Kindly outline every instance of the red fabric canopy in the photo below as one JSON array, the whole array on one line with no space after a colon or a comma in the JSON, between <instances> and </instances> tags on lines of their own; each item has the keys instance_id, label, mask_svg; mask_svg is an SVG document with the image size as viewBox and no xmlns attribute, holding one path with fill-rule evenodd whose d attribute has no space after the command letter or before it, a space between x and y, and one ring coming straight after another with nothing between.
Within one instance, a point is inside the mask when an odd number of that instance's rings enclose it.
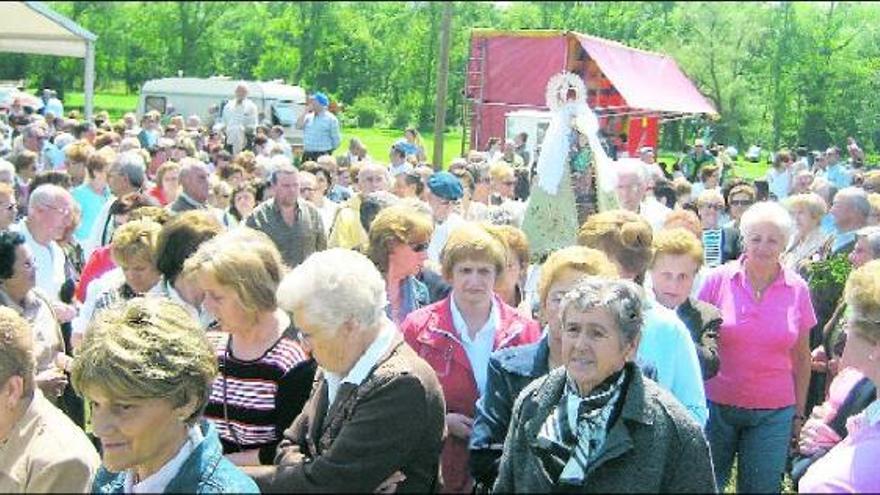
<instances>
[{"instance_id":1,"label":"red fabric canopy","mask_svg":"<svg viewBox=\"0 0 880 495\"><path fill-rule=\"evenodd\" d=\"M623 97L630 108L663 112L700 113L717 114L716 110L700 93L672 58L658 54L630 48L615 42L576 33L571 33L576 36L581 45Z\"/></svg>"}]
</instances>

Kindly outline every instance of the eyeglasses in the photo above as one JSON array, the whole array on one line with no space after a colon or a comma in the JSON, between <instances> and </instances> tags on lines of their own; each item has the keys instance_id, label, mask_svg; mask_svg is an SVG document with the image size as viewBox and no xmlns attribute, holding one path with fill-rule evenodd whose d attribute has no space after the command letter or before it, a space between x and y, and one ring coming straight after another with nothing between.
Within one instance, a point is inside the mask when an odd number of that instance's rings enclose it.
<instances>
[{"instance_id":1,"label":"eyeglasses","mask_svg":"<svg viewBox=\"0 0 880 495\"><path fill-rule=\"evenodd\" d=\"M706 204L700 205L700 207L708 209L716 210L717 211L723 210L724 206L723 204L717 203L709 203L711 204Z\"/></svg>"},{"instance_id":2,"label":"eyeglasses","mask_svg":"<svg viewBox=\"0 0 880 495\"><path fill-rule=\"evenodd\" d=\"M50 209L59 213L64 216L67 216L71 214L71 210L69 208L63 207L58 207L51 205L42 205L42 207L49 209Z\"/></svg>"},{"instance_id":3,"label":"eyeglasses","mask_svg":"<svg viewBox=\"0 0 880 495\"><path fill-rule=\"evenodd\" d=\"M754 203L753 202L748 200L732 200L729 202L730 206L736 206L740 207L745 206L750 206Z\"/></svg>"},{"instance_id":4,"label":"eyeglasses","mask_svg":"<svg viewBox=\"0 0 880 495\"><path fill-rule=\"evenodd\" d=\"M427 243L420 243L416 244L409 244L409 246L414 252L419 253L427 250L429 244Z\"/></svg>"}]
</instances>

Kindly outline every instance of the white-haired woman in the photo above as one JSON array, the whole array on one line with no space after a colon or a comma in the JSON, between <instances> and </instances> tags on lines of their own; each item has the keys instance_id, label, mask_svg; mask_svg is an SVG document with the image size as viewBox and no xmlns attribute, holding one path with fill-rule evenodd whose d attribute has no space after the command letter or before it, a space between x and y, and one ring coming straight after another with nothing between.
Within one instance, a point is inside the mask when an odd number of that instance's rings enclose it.
<instances>
[{"instance_id":1,"label":"white-haired woman","mask_svg":"<svg viewBox=\"0 0 880 495\"><path fill-rule=\"evenodd\" d=\"M814 256L819 255L828 238L827 234L820 228L821 221L827 212L827 205L822 197L814 193L791 195L785 200L784 204L794 219L796 231L784 254L783 261L786 267L800 271L806 262L812 260Z\"/></svg>"},{"instance_id":2,"label":"white-haired woman","mask_svg":"<svg viewBox=\"0 0 880 495\"><path fill-rule=\"evenodd\" d=\"M709 453L701 428L682 405L653 381L644 378L635 360L644 319L642 290L632 282L591 277L580 282L563 297L559 310L561 321L561 366L527 386L516 401L494 491L501 493L582 492L608 493L643 491L659 493L674 492L716 492Z\"/></svg>"},{"instance_id":3,"label":"white-haired woman","mask_svg":"<svg viewBox=\"0 0 880 495\"><path fill-rule=\"evenodd\" d=\"M791 236L793 221L783 206L770 202L761 202L752 206L743 214L740 225L744 253L738 260L719 267L708 275L698 297L720 309L723 320L719 333L719 355L721 364L717 375L706 383L706 394L709 401L709 418L707 429L718 487L725 487L735 457L739 457L737 489L743 492L778 492L787 458L789 442L793 433L797 435L802 424L810 375L809 333L816 320L807 284L798 274L781 263L781 255Z\"/></svg>"},{"instance_id":4,"label":"white-haired woman","mask_svg":"<svg viewBox=\"0 0 880 495\"><path fill-rule=\"evenodd\" d=\"M284 278L277 291L279 305L292 313L301 338L321 368L314 391L304 409L285 433L276 458L278 466L247 469L264 492L310 493L337 492L371 493L382 485L396 485L401 492L425 493L435 491L438 480L439 455L444 431L444 396L434 371L405 343L401 334L386 314L386 282L370 260L363 255L347 249L331 249L313 254Z\"/></svg>"}]
</instances>

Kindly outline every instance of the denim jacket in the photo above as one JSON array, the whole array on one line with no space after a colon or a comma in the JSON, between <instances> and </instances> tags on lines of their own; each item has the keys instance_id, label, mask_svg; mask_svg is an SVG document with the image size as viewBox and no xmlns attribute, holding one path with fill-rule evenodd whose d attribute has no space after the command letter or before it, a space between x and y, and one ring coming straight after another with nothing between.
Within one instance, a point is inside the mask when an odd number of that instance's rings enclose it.
<instances>
[{"instance_id":1,"label":"denim jacket","mask_svg":"<svg viewBox=\"0 0 880 495\"><path fill-rule=\"evenodd\" d=\"M546 330L540 341L531 344L502 349L495 352L490 359L485 394L477 401L476 412L470 442L470 471L476 482L486 488L491 487L496 477L505 437L507 433L514 403L520 392L534 380L549 373L549 351L548 336Z\"/></svg>"},{"instance_id":2,"label":"denim jacket","mask_svg":"<svg viewBox=\"0 0 880 495\"><path fill-rule=\"evenodd\" d=\"M203 420L200 424L204 438L183 465L178 473L165 489L165 493L259 493L256 483L233 464L223 457L222 449L218 435L213 423ZM98 472L92 487L92 493L125 493L125 472L114 473L107 470L102 466Z\"/></svg>"}]
</instances>

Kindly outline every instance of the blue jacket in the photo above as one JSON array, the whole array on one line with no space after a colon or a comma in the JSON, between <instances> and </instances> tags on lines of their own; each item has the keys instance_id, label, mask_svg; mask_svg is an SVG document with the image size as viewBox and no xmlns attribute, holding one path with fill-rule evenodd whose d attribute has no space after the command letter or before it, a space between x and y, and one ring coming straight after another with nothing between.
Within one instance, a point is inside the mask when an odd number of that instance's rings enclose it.
<instances>
[{"instance_id":1,"label":"blue jacket","mask_svg":"<svg viewBox=\"0 0 880 495\"><path fill-rule=\"evenodd\" d=\"M475 480L487 488L491 487L496 477L504 441L507 434L514 403L520 392L534 380L548 373L549 353L548 336L546 332L538 342L526 345L501 349L493 353L488 366L487 383L485 392L478 402L469 446L470 452L469 468Z\"/></svg>"},{"instance_id":2,"label":"blue jacket","mask_svg":"<svg viewBox=\"0 0 880 495\"><path fill-rule=\"evenodd\" d=\"M178 473L165 489L165 493L259 493L256 483L231 462L224 458L218 434L213 424L203 420L200 424L204 438L183 465ZM113 473L101 466L92 485L92 493L125 493L125 472Z\"/></svg>"}]
</instances>

